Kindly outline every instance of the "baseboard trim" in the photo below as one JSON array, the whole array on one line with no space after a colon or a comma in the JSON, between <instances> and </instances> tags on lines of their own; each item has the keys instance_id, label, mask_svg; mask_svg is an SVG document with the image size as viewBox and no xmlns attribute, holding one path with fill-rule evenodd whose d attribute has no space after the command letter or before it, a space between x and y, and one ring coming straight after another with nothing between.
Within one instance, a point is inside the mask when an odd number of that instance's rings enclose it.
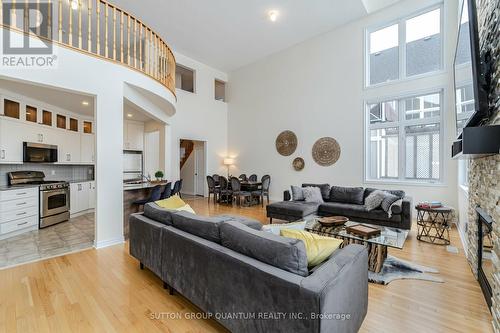
<instances>
[{"instance_id":1,"label":"baseboard trim","mask_svg":"<svg viewBox=\"0 0 500 333\"><path fill-rule=\"evenodd\" d=\"M96 249L100 249L111 246L121 244L123 244L125 241L123 236L121 236L116 238L107 240L99 241L95 243L95 247Z\"/></svg>"},{"instance_id":2,"label":"baseboard trim","mask_svg":"<svg viewBox=\"0 0 500 333\"><path fill-rule=\"evenodd\" d=\"M467 259L468 251L467 236L464 232L460 227L458 223L454 222L455 226L456 227L461 241L465 256Z\"/></svg>"},{"instance_id":3,"label":"baseboard trim","mask_svg":"<svg viewBox=\"0 0 500 333\"><path fill-rule=\"evenodd\" d=\"M73 218L74 218L85 215L90 213L94 213L95 211L95 209L91 208L90 209L76 213L70 215L70 219Z\"/></svg>"}]
</instances>

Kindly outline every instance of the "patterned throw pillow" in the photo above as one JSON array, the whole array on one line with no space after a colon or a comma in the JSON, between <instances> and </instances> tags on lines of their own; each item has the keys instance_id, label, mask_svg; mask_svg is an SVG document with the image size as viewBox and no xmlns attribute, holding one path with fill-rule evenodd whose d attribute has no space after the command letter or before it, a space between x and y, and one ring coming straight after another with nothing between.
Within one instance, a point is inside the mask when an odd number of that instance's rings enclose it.
<instances>
[{"instance_id":1,"label":"patterned throw pillow","mask_svg":"<svg viewBox=\"0 0 500 333\"><path fill-rule=\"evenodd\" d=\"M303 187L303 192L305 199L306 202L320 203L324 202L320 188L316 187L305 187L304 189Z\"/></svg>"},{"instance_id":2,"label":"patterned throw pillow","mask_svg":"<svg viewBox=\"0 0 500 333\"><path fill-rule=\"evenodd\" d=\"M295 186L291 186L292 200L295 201L304 201L305 199L302 187Z\"/></svg>"},{"instance_id":3,"label":"patterned throw pillow","mask_svg":"<svg viewBox=\"0 0 500 333\"><path fill-rule=\"evenodd\" d=\"M373 210L379 207L384 199L385 195L384 191L378 190L376 190L371 193L365 198L365 208L369 211Z\"/></svg>"},{"instance_id":4,"label":"patterned throw pillow","mask_svg":"<svg viewBox=\"0 0 500 333\"><path fill-rule=\"evenodd\" d=\"M400 197L395 195L388 192L384 192L385 196L381 204L382 209L386 212L389 212L392 204L400 199Z\"/></svg>"}]
</instances>

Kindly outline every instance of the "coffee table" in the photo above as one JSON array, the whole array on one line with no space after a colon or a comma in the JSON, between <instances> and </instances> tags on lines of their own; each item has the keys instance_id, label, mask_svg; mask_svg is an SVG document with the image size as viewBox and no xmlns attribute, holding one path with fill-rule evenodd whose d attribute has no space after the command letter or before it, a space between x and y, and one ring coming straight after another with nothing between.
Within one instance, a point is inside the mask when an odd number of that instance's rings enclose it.
<instances>
[{"instance_id":1,"label":"coffee table","mask_svg":"<svg viewBox=\"0 0 500 333\"><path fill-rule=\"evenodd\" d=\"M335 227L327 227L323 226L317 221L318 217L314 216L305 219L305 230L316 234L338 238L344 240L342 247L351 244L362 244L366 246L368 250L368 264L369 270L378 273L382 270L384 262L387 257L387 251L388 247L402 249L409 233L409 230L373 225L366 223L361 223L353 221L348 221L343 225ZM360 224L372 227L379 228L381 231L380 235L368 238L364 238L347 232L346 227L355 225Z\"/></svg>"}]
</instances>

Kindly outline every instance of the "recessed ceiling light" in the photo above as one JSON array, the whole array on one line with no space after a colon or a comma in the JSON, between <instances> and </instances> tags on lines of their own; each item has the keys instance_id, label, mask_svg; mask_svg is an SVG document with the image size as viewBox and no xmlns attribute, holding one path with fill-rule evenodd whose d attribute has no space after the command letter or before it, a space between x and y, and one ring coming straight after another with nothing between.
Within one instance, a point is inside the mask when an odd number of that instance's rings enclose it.
<instances>
[{"instance_id":1,"label":"recessed ceiling light","mask_svg":"<svg viewBox=\"0 0 500 333\"><path fill-rule=\"evenodd\" d=\"M82 105L87 106L89 105L89 102L87 101L82 101Z\"/></svg>"},{"instance_id":2,"label":"recessed ceiling light","mask_svg":"<svg viewBox=\"0 0 500 333\"><path fill-rule=\"evenodd\" d=\"M273 22L277 21L279 14L280 13L276 10L270 10L268 13L269 20L272 22Z\"/></svg>"},{"instance_id":3,"label":"recessed ceiling light","mask_svg":"<svg viewBox=\"0 0 500 333\"><path fill-rule=\"evenodd\" d=\"M129 113L128 112L127 117L132 118L133 116L133 114Z\"/></svg>"}]
</instances>

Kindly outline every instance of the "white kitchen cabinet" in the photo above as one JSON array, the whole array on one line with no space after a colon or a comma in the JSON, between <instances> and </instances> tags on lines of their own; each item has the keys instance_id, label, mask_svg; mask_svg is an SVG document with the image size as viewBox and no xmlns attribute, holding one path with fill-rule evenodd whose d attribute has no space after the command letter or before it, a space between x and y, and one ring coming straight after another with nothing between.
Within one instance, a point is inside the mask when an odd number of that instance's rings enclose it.
<instances>
[{"instance_id":1,"label":"white kitchen cabinet","mask_svg":"<svg viewBox=\"0 0 500 333\"><path fill-rule=\"evenodd\" d=\"M58 130L58 134L61 139L58 145L58 164L79 164L81 161L81 134L74 132L62 130Z\"/></svg>"},{"instance_id":2,"label":"white kitchen cabinet","mask_svg":"<svg viewBox=\"0 0 500 333\"><path fill-rule=\"evenodd\" d=\"M23 140L20 138L27 136L29 133L29 127L18 121L8 120L4 118L0 118L0 163L23 163Z\"/></svg>"},{"instance_id":3,"label":"white kitchen cabinet","mask_svg":"<svg viewBox=\"0 0 500 333\"><path fill-rule=\"evenodd\" d=\"M39 191L37 186L33 188L23 188L0 191L0 239L6 238L18 234L30 231L38 228L39 220Z\"/></svg>"},{"instance_id":4,"label":"white kitchen cabinet","mask_svg":"<svg viewBox=\"0 0 500 333\"><path fill-rule=\"evenodd\" d=\"M93 181L88 183L89 185L89 209L95 209L96 207L96 190L95 181Z\"/></svg>"},{"instance_id":5,"label":"white kitchen cabinet","mask_svg":"<svg viewBox=\"0 0 500 333\"><path fill-rule=\"evenodd\" d=\"M124 127L123 131L124 139L123 137L124 147L125 150L129 150L144 151L144 124L140 122L130 121L124 121Z\"/></svg>"},{"instance_id":6,"label":"white kitchen cabinet","mask_svg":"<svg viewBox=\"0 0 500 333\"><path fill-rule=\"evenodd\" d=\"M95 162L95 135L93 134L81 134L81 160L80 162L84 164L94 164Z\"/></svg>"},{"instance_id":7,"label":"white kitchen cabinet","mask_svg":"<svg viewBox=\"0 0 500 333\"><path fill-rule=\"evenodd\" d=\"M70 184L70 214L73 215L84 212L90 209L95 209L95 182L91 181L87 181L89 182L73 183Z\"/></svg>"},{"instance_id":8,"label":"white kitchen cabinet","mask_svg":"<svg viewBox=\"0 0 500 333\"><path fill-rule=\"evenodd\" d=\"M23 163L23 143L26 142L40 143L58 145L61 141L62 136L58 136L57 130L47 126L32 124L16 120L12 120L4 118L0 118L0 163Z\"/></svg>"}]
</instances>

